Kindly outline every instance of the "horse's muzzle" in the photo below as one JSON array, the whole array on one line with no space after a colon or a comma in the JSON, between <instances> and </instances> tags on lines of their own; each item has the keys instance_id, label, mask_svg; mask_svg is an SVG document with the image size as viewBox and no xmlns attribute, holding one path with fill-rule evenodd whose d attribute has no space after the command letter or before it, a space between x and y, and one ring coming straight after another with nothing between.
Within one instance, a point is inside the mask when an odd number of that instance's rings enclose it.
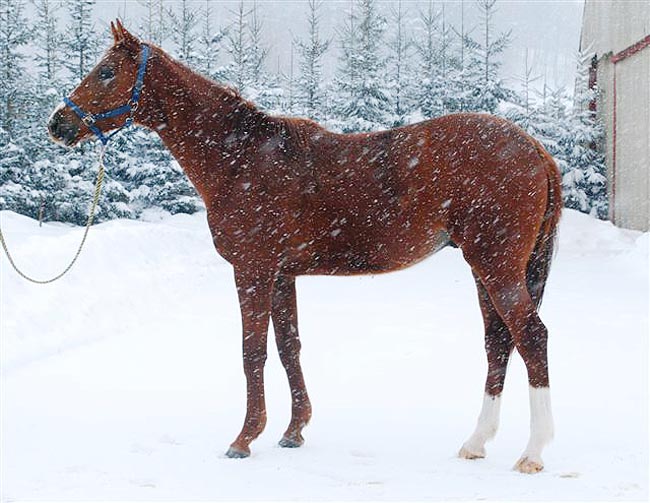
<instances>
[{"instance_id":1,"label":"horse's muzzle","mask_svg":"<svg viewBox=\"0 0 650 503\"><path fill-rule=\"evenodd\" d=\"M51 136L55 141L60 142L67 146L73 145L79 131L79 126L73 122L66 120L62 113L62 109L53 114L48 125L48 129Z\"/></svg>"}]
</instances>

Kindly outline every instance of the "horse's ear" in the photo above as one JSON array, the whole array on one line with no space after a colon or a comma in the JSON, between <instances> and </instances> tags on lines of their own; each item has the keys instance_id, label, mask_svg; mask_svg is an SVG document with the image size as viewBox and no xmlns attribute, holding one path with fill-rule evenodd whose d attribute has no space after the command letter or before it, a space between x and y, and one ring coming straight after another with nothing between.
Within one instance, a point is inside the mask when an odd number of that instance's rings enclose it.
<instances>
[{"instance_id":1,"label":"horse's ear","mask_svg":"<svg viewBox=\"0 0 650 503\"><path fill-rule=\"evenodd\" d=\"M116 27L114 23L111 21L110 25L112 34L114 39L114 44L116 44L120 42L121 41L121 37L120 37Z\"/></svg>"},{"instance_id":2,"label":"horse's ear","mask_svg":"<svg viewBox=\"0 0 650 503\"><path fill-rule=\"evenodd\" d=\"M120 19L116 20L115 30L114 37L116 33L115 43L123 43L127 46L132 47L139 47L140 43L139 39L130 33L123 25ZM113 23L111 23L111 24L113 28Z\"/></svg>"}]
</instances>

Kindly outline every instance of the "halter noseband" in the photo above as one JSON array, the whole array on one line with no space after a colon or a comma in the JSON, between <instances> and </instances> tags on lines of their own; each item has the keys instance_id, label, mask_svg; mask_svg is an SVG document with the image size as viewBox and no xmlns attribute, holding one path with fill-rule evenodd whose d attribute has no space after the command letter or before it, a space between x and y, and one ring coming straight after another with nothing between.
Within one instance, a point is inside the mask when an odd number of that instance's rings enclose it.
<instances>
[{"instance_id":1,"label":"halter noseband","mask_svg":"<svg viewBox=\"0 0 650 503\"><path fill-rule=\"evenodd\" d=\"M122 129L131 125L133 121L133 114L137 109L143 85L147 62L151 48L146 44L141 44L141 57L131 97L127 103L117 108L104 112L93 114L86 112L68 97L63 97L63 102L72 109L81 120L98 139L105 145L107 144L112 137ZM129 114L124 124L108 136L104 135L100 128L96 125L97 121L122 115Z\"/></svg>"}]
</instances>

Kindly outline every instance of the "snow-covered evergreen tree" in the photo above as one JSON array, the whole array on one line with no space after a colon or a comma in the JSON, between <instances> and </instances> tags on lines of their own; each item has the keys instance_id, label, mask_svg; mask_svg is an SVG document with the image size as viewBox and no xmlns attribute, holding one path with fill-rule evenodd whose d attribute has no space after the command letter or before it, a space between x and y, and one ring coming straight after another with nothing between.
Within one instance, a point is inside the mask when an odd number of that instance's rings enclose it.
<instances>
[{"instance_id":1,"label":"snow-covered evergreen tree","mask_svg":"<svg viewBox=\"0 0 650 503\"><path fill-rule=\"evenodd\" d=\"M15 136L21 126L20 119L25 116L25 110L28 105L30 96L28 75L25 70L25 56L22 51L30 39L32 31L28 25L24 12L25 6L23 0L0 0L0 127L6 131L10 137Z\"/></svg>"},{"instance_id":2,"label":"snow-covered evergreen tree","mask_svg":"<svg viewBox=\"0 0 650 503\"><path fill-rule=\"evenodd\" d=\"M405 20L406 12L402 1L398 0L397 5L391 6L391 24L392 32L388 44L389 53L388 57L389 77L389 81L393 107L394 120L392 125L396 126L404 124L406 115L409 108L408 98L409 92L409 83L412 81L408 77L410 69L409 65L410 63L412 43L411 39L407 37Z\"/></svg>"},{"instance_id":3,"label":"snow-covered evergreen tree","mask_svg":"<svg viewBox=\"0 0 650 503\"><path fill-rule=\"evenodd\" d=\"M37 49L35 56L35 60L39 69L39 76L41 80L53 83L57 81L62 62L60 52L61 34L57 25L58 20L56 14L59 6L52 0L31 0L36 10L36 21L34 25L34 31L33 42Z\"/></svg>"},{"instance_id":4,"label":"snow-covered evergreen tree","mask_svg":"<svg viewBox=\"0 0 650 503\"><path fill-rule=\"evenodd\" d=\"M480 36L475 39L466 34L464 39L467 61L462 77L465 81L465 87L463 109L469 111L482 111L496 114L500 103L509 99L511 95L505 86L500 75L501 62L500 58L510 42L511 36L511 31L495 34L493 19L497 11L496 0L475 0L479 12L480 22L479 26Z\"/></svg>"},{"instance_id":5,"label":"snow-covered evergreen tree","mask_svg":"<svg viewBox=\"0 0 650 503\"><path fill-rule=\"evenodd\" d=\"M296 85L298 89L295 101L298 113L314 119L323 118L325 103L323 80L323 57L328 49L330 41L321 38L319 9L323 6L322 0L309 0L307 20L308 24L307 40L295 40L300 59L299 63L300 75Z\"/></svg>"},{"instance_id":6,"label":"snow-covered evergreen tree","mask_svg":"<svg viewBox=\"0 0 650 503\"><path fill-rule=\"evenodd\" d=\"M26 112L29 125L27 134L23 135L22 145L28 150L31 157L34 161L49 159L61 154L62 149L52 142L45 127L44 120L52 109L60 102L63 83L62 66L60 47L62 37L58 28L57 5L53 0L33 0L36 16L32 43L35 49L34 58L38 68L38 73L35 77L32 98ZM47 172L42 175L48 177Z\"/></svg>"},{"instance_id":7,"label":"snow-covered evergreen tree","mask_svg":"<svg viewBox=\"0 0 650 503\"><path fill-rule=\"evenodd\" d=\"M212 77L217 67L217 62L222 42L225 36L225 30L221 29L216 29L214 25L212 4L214 0L206 0L200 15L203 19L197 46L197 67L205 76Z\"/></svg>"},{"instance_id":8,"label":"snow-covered evergreen tree","mask_svg":"<svg viewBox=\"0 0 650 503\"><path fill-rule=\"evenodd\" d=\"M539 130L537 129L540 124L544 111L545 100L542 100L542 107L537 107L534 99L535 91L532 84L540 77L533 75L533 67L529 64L528 49L525 50L524 73L517 78L521 85L521 91L517 94L513 94L512 99L511 107L506 113L507 118L518 124L523 129L534 137L539 137Z\"/></svg>"},{"instance_id":9,"label":"snow-covered evergreen tree","mask_svg":"<svg viewBox=\"0 0 650 503\"><path fill-rule=\"evenodd\" d=\"M10 209L26 215L34 216L33 201L39 197L30 187L30 178L29 174L33 167L33 163L23 148L12 142L7 129L0 128L0 209Z\"/></svg>"},{"instance_id":10,"label":"snow-covered evergreen tree","mask_svg":"<svg viewBox=\"0 0 650 503\"><path fill-rule=\"evenodd\" d=\"M577 75L573 106L569 119L570 126L568 133L562 141L566 162L569 170L563 172L563 193L566 206L602 218L607 218L608 210L606 168L603 150L603 141L604 129L595 113L589 109L590 102L594 99L595 89L590 89L588 84L589 66L592 55L587 51L577 54Z\"/></svg>"},{"instance_id":11,"label":"snow-covered evergreen tree","mask_svg":"<svg viewBox=\"0 0 650 503\"><path fill-rule=\"evenodd\" d=\"M441 5L440 20L439 43L439 57L440 77L443 84L442 89L442 96L443 114L446 114L462 110L462 81L463 77L462 72L461 57L458 48L454 42L454 29L448 21L448 14L446 11L445 3Z\"/></svg>"},{"instance_id":12,"label":"snow-covered evergreen tree","mask_svg":"<svg viewBox=\"0 0 650 503\"><path fill-rule=\"evenodd\" d=\"M545 148L554 158L562 175L564 206L602 218L607 217L606 169L602 150L603 128L588 106L595 92L587 87L589 57L582 54L579 59L573 107L569 107L569 100L563 88L549 89L545 85L541 100L534 101L529 86L534 79L531 67L526 63L526 70L521 79L522 85L520 95L507 113L507 117L515 122L543 144Z\"/></svg>"},{"instance_id":13,"label":"snow-covered evergreen tree","mask_svg":"<svg viewBox=\"0 0 650 503\"><path fill-rule=\"evenodd\" d=\"M176 5L176 9L169 9L169 16L172 33L172 38L175 45L175 53L179 60L191 67L195 66L198 55L196 50L197 40L197 29L199 18L199 13L192 5L191 0L180 0Z\"/></svg>"},{"instance_id":14,"label":"snow-covered evergreen tree","mask_svg":"<svg viewBox=\"0 0 650 503\"><path fill-rule=\"evenodd\" d=\"M418 29L415 39L415 46L418 56L418 74L422 76L421 80L415 92L415 99L419 106L419 111L422 117L427 118L437 117L444 114L443 95L443 89L446 84L442 79L442 74L440 48L440 42L438 34L439 13L435 12L433 1L429 0L427 9L420 12Z\"/></svg>"},{"instance_id":15,"label":"snow-covered evergreen tree","mask_svg":"<svg viewBox=\"0 0 650 503\"><path fill-rule=\"evenodd\" d=\"M71 21L64 31L63 41L64 57L64 64L71 74L71 84L75 85L84 78L87 73L91 70L99 53L99 39L92 18L92 12L96 0L65 0Z\"/></svg>"},{"instance_id":16,"label":"snow-covered evergreen tree","mask_svg":"<svg viewBox=\"0 0 650 503\"><path fill-rule=\"evenodd\" d=\"M343 131L370 131L384 128L392 123L392 106L390 94L386 80L386 61L382 53L383 37L386 25L384 17L379 13L376 0L357 0L351 6L348 19L341 31L341 52L338 76L334 79L337 92L337 100L334 104L337 119L341 122Z\"/></svg>"},{"instance_id":17,"label":"snow-covered evergreen tree","mask_svg":"<svg viewBox=\"0 0 650 503\"><path fill-rule=\"evenodd\" d=\"M144 8L145 15L140 24L140 27L144 40L152 42L160 47L167 38L169 32L168 27L169 23L167 10L164 5L164 0L137 0Z\"/></svg>"},{"instance_id":18,"label":"snow-covered evergreen tree","mask_svg":"<svg viewBox=\"0 0 650 503\"><path fill-rule=\"evenodd\" d=\"M251 12L245 9L243 0L240 0L237 8L233 13L235 18L228 29L226 49L230 59L228 64L217 72L218 79L230 82L239 92L243 92L250 83L250 75L249 71L251 46L249 38L248 25L248 20Z\"/></svg>"},{"instance_id":19,"label":"snow-covered evergreen tree","mask_svg":"<svg viewBox=\"0 0 650 503\"><path fill-rule=\"evenodd\" d=\"M263 17L257 2L253 0L248 26L249 31L250 51L247 60L248 86L243 93L247 98L252 100L263 109L279 111L283 96L283 91L280 85L280 77L272 74L266 68L267 59L270 50L263 40Z\"/></svg>"},{"instance_id":20,"label":"snow-covered evergreen tree","mask_svg":"<svg viewBox=\"0 0 650 503\"><path fill-rule=\"evenodd\" d=\"M134 218L140 216L144 210L156 207L161 208L171 213L193 213L202 207L200 198L177 163L155 133L142 129L135 129L124 135L120 135L114 149L109 151L107 162L112 168L109 172L114 179L119 181L127 195L128 209Z\"/></svg>"},{"instance_id":21,"label":"snow-covered evergreen tree","mask_svg":"<svg viewBox=\"0 0 650 503\"><path fill-rule=\"evenodd\" d=\"M242 0L240 0L237 9L233 12L235 19L227 30L225 47L230 60L224 67L218 69L214 75L217 80L226 81L234 87L245 97L251 100L264 109L279 112L284 98L279 76L269 73L266 68L266 60L268 56L269 50L263 39L263 29L262 16L255 1L252 8L247 10Z\"/></svg>"},{"instance_id":22,"label":"snow-covered evergreen tree","mask_svg":"<svg viewBox=\"0 0 650 503\"><path fill-rule=\"evenodd\" d=\"M250 14L248 27L249 31L250 49L248 61L248 70L250 77L250 85L258 90L263 84L262 80L264 73L264 69L269 52L269 48L264 43L262 38L263 30L263 23L261 14L257 2L253 0L253 5Z\"/></svg>"}]
</instances>

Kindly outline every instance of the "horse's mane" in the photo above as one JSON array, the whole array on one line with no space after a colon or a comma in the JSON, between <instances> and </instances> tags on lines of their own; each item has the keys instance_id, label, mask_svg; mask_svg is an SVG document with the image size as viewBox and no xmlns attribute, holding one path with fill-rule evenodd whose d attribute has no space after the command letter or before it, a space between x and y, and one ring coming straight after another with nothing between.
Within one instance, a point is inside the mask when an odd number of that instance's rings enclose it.
<instances>
[{"instance_id":1,"label":"horse's mane","mask_svg":"<svg viewBox=\"0 0 650 503\"><path fill-rule=\"evenodd\" d=\"M157 48L158 56L165 60L169 64L173 70L177 81L182 82L187 88L194 89L201 89L205 90L204 94L208 97L214 95L220 99L224 99L231 100L252 111L259 111L255 105L251 102L242 97L240 93L232 86L218 82L206 76L191 68L184 63L168 55L164 50Z\"/></svg>"},{"instance_id":2,"label":"horse's mane","mask_svg":"<svg viewBox=\"0 0 650 503\"><path fill-rule=\"evenodd\" d=\"M174 79L188 89L198 90L203 100L212 102L216 105L222 104L239 112L246 112L236 114L243 119L241 127L250 130L254 130L264 134L281 136L284 140L287 151L294 154L300 151L304 152L310 138L319 133L326 133L325 129L313 120L297 117L277 116L271 115L261 110L252 102L244 98L237 89L229 85L218 82L194 70L182 62L175 59L162 50L158 48L157 54L168 63L174 73Z\"/></svg>"}]
</instances>

